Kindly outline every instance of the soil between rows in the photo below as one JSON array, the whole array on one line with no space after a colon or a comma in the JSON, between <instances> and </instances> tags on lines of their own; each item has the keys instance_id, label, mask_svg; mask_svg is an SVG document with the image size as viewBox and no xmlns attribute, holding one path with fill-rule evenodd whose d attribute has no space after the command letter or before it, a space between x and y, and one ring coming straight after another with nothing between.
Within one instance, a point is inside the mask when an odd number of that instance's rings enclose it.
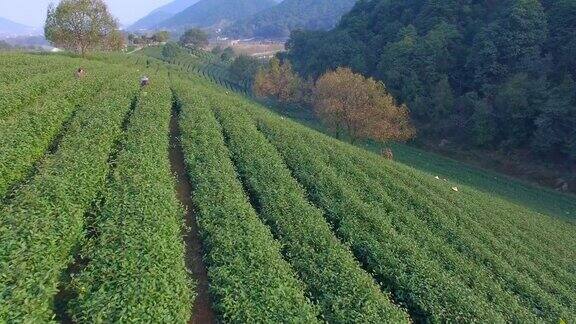
<instances>
[{"instance_id":1,"label":"soil between rows","mask_svg":"<svg viewBox=\"0 0 576 324\"><path fill-rule=\"evenodd\" d=\"M199 234L197 222L195 216L192 200L192 187L187 176L184 155L179 139L180 137L180 132L178 124L178 115L175 109L172 115L170 126L170 148L169 157L173 174L175 174L177 181L176 187L178 199L186 209L185 222L189 230L184 235L184 240L186 244L186 265L193 277L196 283L197 296L193 308L193 315L189 323L195 324L206 323L217 323L216 316L213 310L209 290L209 284L206 266L203 261L203 249Z\"/></svg>"}]
</instances>

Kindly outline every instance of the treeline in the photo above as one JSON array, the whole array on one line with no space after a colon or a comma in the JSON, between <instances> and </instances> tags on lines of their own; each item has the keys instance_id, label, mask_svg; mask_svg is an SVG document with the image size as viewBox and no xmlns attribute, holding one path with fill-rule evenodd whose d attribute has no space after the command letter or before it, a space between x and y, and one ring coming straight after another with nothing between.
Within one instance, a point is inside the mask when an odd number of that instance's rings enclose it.
<instances>
[{"instance_id":1,"label":"treeline","mask_svg":"<svg viewBox=\"0 0 576 324\"><path fill-rule=\"evenodd\" d=\"M456 0L441 1L421 0L408 1L360 0L349 14L343 17L338 27L329 32L294 32L287 44L288 52L287 56L301 75L317 78L326 71L342 66L350 67L355 71L382 80L397 100L408 105L421 133L443 139L449 138L466 146L505 150L528 150L543 158L567 161L576 159L576 55L576 0L508 0L504 1Z\"/></svg>"},{"instance_id":2,"label":"treeline","mask_svg":"<svg viewBox=\"0 0 576 324\"><path fill-rule=\"evenodd\" d=\"M32 45L19 45L17 44L13 45L5 41L1 40L0 41L0 51L41 51L44 49L40 46Z\"/></svg>"},{"instance_id":3,"label":"treeline","mask_svg":"<svg viewBox=\"0 0 576 324\"><path fill-rule=\"evenodd\" d=\"M127 39L130 45L150 45L162 43L169 41L171 37L169 31L159 31L152 34L144 34L140 35L131 33L127 35Z\"/></svg>"},{"instance_id":4,"label":"treeline","mask_svg":"<svg viewBox=\"0 0 576 324\"><path fill-rule=\"evenodd\" d=\"M411 121L408 109L405 105L398 105L395 99L390 95L382 82L354 73L350 68L341 68L325 73L315 83L312 79L304 80L297 75L288 61L282 62L274 57L267 67L258 69L253 86L253 91L256 96L271 98L276 101L282 106L289 105L295 105L305 109L312 108L319 119L337 138L346 137L353 143L359 140L373 140L380 143L384 143L392 141L405 141L413 138L416 133Z\"/></svg>"}]
</instances>

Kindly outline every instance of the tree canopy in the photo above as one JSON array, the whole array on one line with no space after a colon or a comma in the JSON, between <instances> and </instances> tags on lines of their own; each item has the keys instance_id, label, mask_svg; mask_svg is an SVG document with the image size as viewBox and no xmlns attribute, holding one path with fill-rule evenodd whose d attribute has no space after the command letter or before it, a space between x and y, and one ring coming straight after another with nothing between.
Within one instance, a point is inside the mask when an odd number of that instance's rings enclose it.
<instances>
[{"instance_id":1,"label":"tree canopy","mask_svg":"<svg viewBox=\"0 0 576 324\"><path fill-rule=\"evenodd\" d=\"M45 36L54 46L64 48L80 54L84 56L89 50L118 50L123 44L123 38L118 29L118 21L110 14L104 0L62 0L56 7L52 3L48 9L47 17L45 27Z\"/></svg>"},{"instance_id":2,"label":"tree canopy","mask_svg":"<svg viewBox=\"0 0 576 324\"><path fill-rule=\"evenodd\" d=\"M574 133L567 130L566 123L573 119L576 102L568 89L576 73L576 0L519 0L491 1L467 0L460 1L418 0L409 1L390 0L359 0L349 14L343 17L337 28L328 32L293 32L287 44L288 52L287 57L301 75L317 78L326 71L342 66L383 81L397 100L408 105L419 127L433 136L452 139L463 144L503 150L530 150L548 158L557 157L576 160L574 149Z\"/></svg>"},{"instance_id":3,"label":"tree canopy","mask_svg":"<svg viewBox=\"0 0 576 324\"><path fill-rule=\"evenodd\" d=\"M295 104L304 109L311 107L326 127L338 137L345 134L354 142L361 139L371 139L378 142L397 141L405 141L410 139L415 135L415 130L410 119L408 108L404 105L398 105L393 97L388 92L382 82L354 73L350 68L339 68L334 71L330 71L321 76L315 84L310 80L306 82L294 72L290 63L274 58L269 62L268 66L260 69L256 75L253 88L256 96L272 98L283 104Z\"/></svg>"},{"instance_id":4,"label":"tree canopy","mask_svg":"<svg viewBox=\"0 0 576 324\"><path fill-rule=\"evenodd\" d=\"M155 42L162 43L166 42L170 40L170 33L167 31L159 31L155 33L154 33L152 37Z\"/></svg>"},{"instance_id":5,"label":"tree canopy","mask_svg":"<svg viewBox=\"0 0 576 324\"><path fill-rule=\"evenodd\" d=\"M283 103L295 103L301 101L302 97L302 89L303 83L301 79L293 70L291 64L288 62L281 62L278 58L273 58L267 67L259 69L256 74L253 89L257 97L272 97Z\"/></svg>"},{"instance_id":6,"label":"tree canopy","mask_svg":"<svg viewBox=\"0 0 576 324\"><path fill-rule=\"evenodd\" d=\"M258 71L261 65L259 61L256 59L247 55L240 55L233 60L228 69L232 78L235 82L242 83L246 83L250 84L254 82L254 77Z\"/></svg>"},{"instance_id":7,"label":"tree canopy","mask_svg":"<svg viewBox=\"0 0 576 324\"><path fill-rule=\"evenodd\" d=\"M339 68L334 71L328 72L319 78L315 86L313 103L315 111L322 121L338 135L343 129L353 142L360 139L371 139L379 142L396 141L403 141L413 138L415 130L410 121L408 108L404 105L397 105L395 100L387 91L383 83L370 78L366 78L348 68Z\"/></svg>"},{"instance_id":8,"label":"tree canopy","mask_svg":"<svg viewBox=\"0 0 576 324\"><path fill-rule=\"evenodd\" d=\"M187 31L181 36L180 41L180 45L192 49L200 49L205 47L209 45L208 34L201 29L197 28L192 28Z\"/></svg>"},{"instance_id":9,"label":"tree canopy","mask_svg":"<svg viewBox=\"0 0 576 324\"><path fill-rule=\"evenodd\" d=\"M164 60L171 62L179 56L184 50L175 43L169 42L162 48L162 56Z\"/></svg>"}]
</instances>

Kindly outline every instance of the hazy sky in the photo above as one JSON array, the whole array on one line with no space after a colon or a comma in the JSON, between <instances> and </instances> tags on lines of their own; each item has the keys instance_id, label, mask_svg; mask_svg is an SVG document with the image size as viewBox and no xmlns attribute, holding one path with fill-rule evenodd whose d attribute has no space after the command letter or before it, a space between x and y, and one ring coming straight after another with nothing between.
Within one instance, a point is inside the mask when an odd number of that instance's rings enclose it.
<instances>
[{"instance_id":1,"label":"hazy sky","mask_svg":"<svg viewBox=\"0 0 576 324\"><path fill-rule=\"evenodd\" d=\"M49 3L58 2L58 0L0 0L0 16L28 26L39 27L43 26L47 8ZM171 2L171 0L105 0L114 15L119 19L122 24L129 24L142 17L154 9L164 4Z\"/></svg>"}]
</instances>

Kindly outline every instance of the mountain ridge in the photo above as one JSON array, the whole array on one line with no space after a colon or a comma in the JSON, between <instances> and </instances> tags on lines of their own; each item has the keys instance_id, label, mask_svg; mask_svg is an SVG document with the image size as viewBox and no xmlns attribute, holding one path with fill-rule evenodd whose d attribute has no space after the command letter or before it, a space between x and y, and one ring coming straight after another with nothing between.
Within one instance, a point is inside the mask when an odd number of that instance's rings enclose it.
<instances>
[{"instance_id":1,"label":"mountain ridge","mask_svg":"<svg viewBox=\"0 0 576 324\"><path fill-rule=\"evenodd\" d=\"M37 29L33 27L27 26L23 24L18 23L4 17L0 17L0 36L20 36L29 34L33 34Z\"/></svg>"},{"instance_id":2,"label":"mountain ridge","mask_svg":"<svg viewBox=\"0 0 576 324\"><path fill-rule=\"evenodd\" d=\"M176 0L157 8L128 27L128 30L134 31L139 30L146 30L153 29L157 25L179 13L183 11L189 7L197 3L200 0Z\"/></svg>"},{"instance_id":3,"label":"mountain ridge","mask_svg":"<svg viewBox=\"0 0 576 324\"><path fill-rule=\"evenodd\" d=\"M160 29L181 30L190 27L209 27L224 22L229 22L244 18L268 8L275 6L276 2L272 0L202 0L156 26Z\"/></svg>"},{"instance_id":4,"label":"mountain ridge","mask_svg":"<svg viewBox=\"0 0 576 324\"><path fill-rule=\"evenodd\" d=\"M344 14L350 11L356 2L356 0L284 0L276 6L269 8L237 22L228 28L224 33L238 37L261 37L265 38L284 37L288 37L291 31L298 29L315 30L327 30L333 28Z\"/></svg>"}]
</instances>

